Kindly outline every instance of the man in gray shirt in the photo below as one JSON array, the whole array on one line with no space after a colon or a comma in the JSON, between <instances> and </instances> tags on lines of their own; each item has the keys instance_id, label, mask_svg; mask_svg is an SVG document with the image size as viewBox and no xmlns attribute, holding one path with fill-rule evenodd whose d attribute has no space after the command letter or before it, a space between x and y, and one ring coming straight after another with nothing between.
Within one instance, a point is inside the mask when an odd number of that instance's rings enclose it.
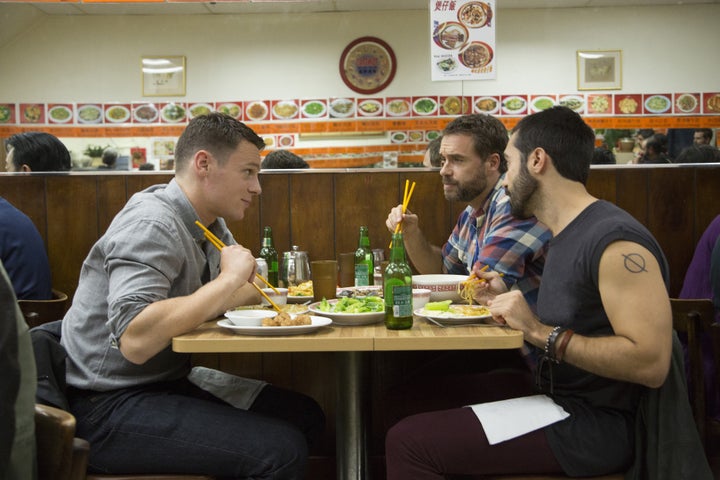
<instances>
[{"instance_id":1,"label":"man in gray shirt","mask_svg":"<svg viewBox=\"0 0 720 480\"><path fill-rule=\"evenodd\" d=\"M133 196L92 249L84 262L73 304L63 320L62 342L68 353L67 369L68 401L78 422L77 435L91 442L90 469L106 473L188 473L230 477L302 479L310 440L324 428L324 415L316 402L306 396L253 380L241 380L232 406L200 389L186 377L190 371L190 355L174 353L170 346L173 337L184 333L238 305L259 302L251 283L255 276L255 259L251 252L235 242L223 219L241 220L253 197L261 193L258 177L263 140L248 127L226 115L214 113L194 118L176 143L176 176L168 185L156 185ZM219 251L207 242L196 220L207 226L228 246Z\"/></svg>"}]
</instances>

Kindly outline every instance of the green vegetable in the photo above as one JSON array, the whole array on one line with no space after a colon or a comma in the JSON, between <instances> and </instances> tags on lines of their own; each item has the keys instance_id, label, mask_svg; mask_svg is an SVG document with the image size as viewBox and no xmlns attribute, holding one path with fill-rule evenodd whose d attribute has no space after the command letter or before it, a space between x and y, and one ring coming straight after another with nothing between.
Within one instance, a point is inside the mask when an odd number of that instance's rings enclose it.
<instances>
[{"instance_id":1,"label":"green vegetable","mask_svg":"<svg viewBox=\"0 0 720 480\"><path fill-rule=\"evenodd\" d=\"M445 300L443 301L433 302L429 302L423 307L427 310L442 311L448 311L450 306L452 302L451 300Z\"/></svg>"},{"instance_id":2,"label":"green vegetable","mask_svg":"<svg viewBox=\"0 0 720 480\"><path fill-rule=\"evenodd\" d=\"M306 113L310 115L317 115L322 113L324 109L322 104L318 102L311 102L306 104L304 108Z\"/></svg>"},{"instance_id":3,"label":"green vegetable","mask_svg":"<svg viewBox=\"0 0 720 480\"><path fill-rule=\"evenodd\" d=\"M416 111L424 113L428 113L432 112L435 108L435 101L428 99L422 99L415 102L415 107Z\"/></svg>"},{"instance_id":4,"label":"green vegetable","mask_svg":"<svg viewBox=\"0 0 720 480\"><path fill-rule=\"evenodd\" d=\"M318 306L319 310L327 312L342 313L347 313L351 314L358 313L381 312L384 311L384 306L383 299L377 296L368 296L363 298L357 298L345 297L340 299L333 305L325 299L322 300Z\"/></svg>"}]
</instances>

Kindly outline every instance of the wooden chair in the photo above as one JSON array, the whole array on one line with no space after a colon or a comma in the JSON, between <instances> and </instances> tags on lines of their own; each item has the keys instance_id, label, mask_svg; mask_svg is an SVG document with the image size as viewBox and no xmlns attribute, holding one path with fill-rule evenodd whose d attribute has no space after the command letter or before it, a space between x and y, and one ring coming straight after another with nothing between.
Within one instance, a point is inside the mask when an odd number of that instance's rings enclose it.
<instances>
[{"instance_id":1,"label":"wooden chair","mask_svg":"<svg viewBox=\"0 0 720 480\"><path fill-rule=\"evenodd\" d=\"M710 437L720 435L720 423L711 418L707 414L705 391L704 365L701 340L703 334L710 336L712 340L714 362L716 369L716 376L715 381L720 382L720 326L714 323L715 310L712 301L708 299L673 299L671 301L673 317L673 327L679 332L685 333L687 337L687 348L688 378L693 414L701 439L706 448Z\"/></svg>"},{"instance_id":2,"label":"wooden chair","mask_svg":"<svg viewBox=\"0 0 720 480\"><path fill-rule=\"evenodd\" d=\"M171 474L121 475L88 474L87 469L89 450L89 442L75 437L76 420L72 414L60 409L36 403L35 411L37 456L38 466L38 480L212 480L212 477L201 475L175 475Z\"/></svg>"},{"instance_id":3,"label":"wooden chair","mask_svg":"<svg viewBox=\"0 0 720 480\"><path fill-rule=\"evenodd\" d=\"M18 300L18 303L27 323L30 328L52 321L59 320L63 318L67 308L68 296L60 290L52 289L53 298L48 300Z\"/></svg>"}]
</instances>

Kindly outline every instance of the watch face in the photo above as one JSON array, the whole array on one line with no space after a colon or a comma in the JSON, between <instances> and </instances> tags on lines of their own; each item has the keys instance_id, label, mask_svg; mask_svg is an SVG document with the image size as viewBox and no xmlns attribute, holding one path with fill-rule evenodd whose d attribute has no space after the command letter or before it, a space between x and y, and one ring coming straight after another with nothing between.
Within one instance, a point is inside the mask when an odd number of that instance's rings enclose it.
<instances>
[{"instance_id":1,"label":"watch face","mask_svg":"<svg viewBox=\"0 0 720 480\"><path fill-rule=\"evenodd\" d=\"M363 94L370 94L378 92L387 87L393 79L396 71L396 61L394 53L390 46L382 40L372 37L361 37L350 43L342 53L340 61L340 74L345 84L354 91Z\"/></svg>"}]
</instances>

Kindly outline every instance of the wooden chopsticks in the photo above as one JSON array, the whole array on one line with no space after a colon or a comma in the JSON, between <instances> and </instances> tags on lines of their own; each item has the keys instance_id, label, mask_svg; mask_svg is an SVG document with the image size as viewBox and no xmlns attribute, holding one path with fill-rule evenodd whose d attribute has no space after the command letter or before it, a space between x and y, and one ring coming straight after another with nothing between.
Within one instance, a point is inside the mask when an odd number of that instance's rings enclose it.
<instances>
[{"instance_id":1,"label":"wooden chopsticks","mask_svg":"<svg viewBox=\"0 0 720 480\"><path fill-rule=\"evenodd\" d=\"M209 240L219 251L226 246L221 240L208 229L199 221L194 222L202 229L207 240ZM254 283L252 283L253 287L263 296L276 311L281 312L281 308L271 300L267 294L259 287ZM275 292L279 293L267 280L257 273L256 276Z\"/></svg>"},{"instance_id":2,"label":"wooden chopsticks","mask_svg":"<svg viewBox=\"0 0 720 480\"><path fill-rule=\"evenodd\" d=\"M416 185L416 182L413 181L411 186L408 179L406 179L403 199L402 206L402 213L404 214L406 211ZM396 226L395 233L400 233L402 230L402 219ZM390 249L392 246L392 240L389 247Z\"/></svg>"}]
</instances>

